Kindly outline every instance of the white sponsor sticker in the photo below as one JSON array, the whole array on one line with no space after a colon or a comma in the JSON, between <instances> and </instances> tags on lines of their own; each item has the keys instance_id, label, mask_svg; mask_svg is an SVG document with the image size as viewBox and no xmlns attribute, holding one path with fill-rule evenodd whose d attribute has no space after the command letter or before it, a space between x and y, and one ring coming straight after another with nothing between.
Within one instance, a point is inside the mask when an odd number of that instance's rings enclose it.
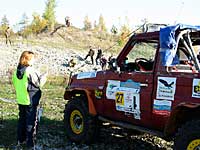
<instances>
[{"instance_id":1,"label":"white sponsor sticker","mask_svg":"<svg viewBox=\"0 0 200 150\"><path fill-rule=\"evenodd\" d=\"M157 91L156 98L159 99L174 100L174 98L176 87L176 78L168 77L158 77L157 87Z\"/></svg>"},{"instance_id":2,"label":"white sponsor sticker","mask_svg":"<svg viewBox=\"0 0 200 150\"><path fill-rule=\"evenodd\" d=\"M125 114L133 114L135 119L141 119L140 116L140 83L132 81L133 80L127 80L126 82L122 82L115 80L108 80L108 84L106 90L106 95L107 99L110 99L115 100L116 110L125 112Z\"/></svg>"},{"instance_id":3,"label":"white sponsor sticker","mask_svg":"<svg viewBox=\"0 0 200 150\"><path fill-rule=\"evenodd\" d=\"M115 100L115 96L116 88L120 87L120 81L114 80L108 80L108 84L106 90L106 95L107 99L111 99Z\"/></svg>"},{"instance_id":4,"label":"white sponsor sticker","mask_svg":"<svg viewBox=\"0 0 200 150\"><path fill-rule=\"evenodd\" d=\"M97 73L98 72L82 72L77 75L77 79L81 79L90 78L95 78Z\"/></svg>"},{"instance_id":5,"label":"white sponsor sticker","mask_svg":"<svg viewBox=\"0 0 200 150\"><path fill-rule=\"evenodd\" d=\"M124 111L125 113L129 113L134 114L134 118L136 119L140 119L140 96L138 92L138 89L129 88L121 87L117 89L115 96L116 96L115 101L116 106L116 110L120 111Z\"/></svg>"},{"instance_id":6,"label":"white sponsor sticker","mask_svg":"<svg viewBox=\"0 0 200 150\"><path fill-rule=\"evenodd\" d=\"M170 100L171 101L167 100L154 100L153 111L153 113L163 115L169 115L171 111L172 101Z\"/></svg>"}]
</instances>

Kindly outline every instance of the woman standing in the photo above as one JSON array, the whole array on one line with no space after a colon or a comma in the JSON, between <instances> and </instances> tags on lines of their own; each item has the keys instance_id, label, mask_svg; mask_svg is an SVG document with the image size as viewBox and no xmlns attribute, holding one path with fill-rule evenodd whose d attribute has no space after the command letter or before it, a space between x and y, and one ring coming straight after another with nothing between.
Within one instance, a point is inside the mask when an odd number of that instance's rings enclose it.
<instances>
[{"instance_id":1,"label":"woman standing","mask_svg":"<svg viewBox=\"0 0 200 150\"><path fill-rule=\"evenodd\" d=\"M24 51L21 55L17 69L14 73L12 79L16 92L16 96L19 109L19 116L17 134L17 138L18 144L26 143L27 147L34 150L36 132L37 126L37 110L41 96L41 92L40 87L43 86L46 81L46 74L41 75L40 73L35 70L32 66L34 62L35 56L33 52L29 51Z\"/></svg>"}]
</instances>

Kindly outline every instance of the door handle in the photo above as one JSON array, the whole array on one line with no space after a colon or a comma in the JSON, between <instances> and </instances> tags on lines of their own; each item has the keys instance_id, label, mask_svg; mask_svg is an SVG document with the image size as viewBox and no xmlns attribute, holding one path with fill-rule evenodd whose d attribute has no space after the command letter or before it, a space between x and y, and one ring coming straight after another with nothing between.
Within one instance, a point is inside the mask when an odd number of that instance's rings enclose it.
<instances>
[{"instance_id":1,"label":"door handle","mask_svg":"<svg viewBox=\"0 0 200 150\"><path fill-rule=\"evenodd\" d=\"M146 83L140 83L140 87L148 87L148 84Z\"/></svg>"}]
</instances>

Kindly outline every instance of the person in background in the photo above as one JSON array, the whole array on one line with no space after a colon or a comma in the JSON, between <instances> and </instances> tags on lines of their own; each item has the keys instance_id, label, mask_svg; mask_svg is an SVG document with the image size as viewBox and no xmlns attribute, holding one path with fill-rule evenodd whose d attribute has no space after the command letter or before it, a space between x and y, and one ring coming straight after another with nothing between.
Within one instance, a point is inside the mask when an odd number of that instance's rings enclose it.
<instances>
[{"instance_id":1,"label":"person in background","mask_svg":"<svg viewBox=\"0 0 200 150\"><path fill-rule=\"evenodd\" d=\"M113 58L113 55L112 52L108 59L109 63Z\"/></svg>"},{"instance_id":2,"label":"person in background","mask_svg":"<svg viewBox=\"0 0 200 150\"><path fill-rule=\"evenodd\" d=\"M9 41L10 44L11 46L11 38L10 40L11 34L11 30L9 26L8 26L5 31L6 44L7 46Z\"/></svg>"},{"instance_id":3,"label":"person in background","mask_svg":"<svg viewBox=\"0 0 200 150\"><path fill-rule=\"evenodd\" d=\"M92 46L89 47L89 52L88 53L84 59L85 61L90 55L91 58L91 62L93 66L94 63L94 58L93 60L94 53L94 49L93 51Z\"/></svg>"},{"instance_id":4,"label":"person in background","mask_svg":"<svg viewBox=\"0 0 200 150\"><path fill-rule=\"evenodd\" d=\"M31 150L36 148L35 147L36 137L36 132L38 121L37 114L39 102L40 102L41 94L42 93L40 88L45 84L46 80L47 73L41 74L33 68L33 64L35 59L35 55L33 52L29 51L24 51L21 55L19 61L16 71L15 70L12 77L12 81L16 92L16 97L19 110L19 116L17 132L17 138L18 146L19 146L26 143L27 148Z\"/></svg>"},{"instance_id":5,"label":"person in background","mask_svg":"<svg viewBox=\"0 0 200 150\"><path fill-rule=\"evenodd\" d=\"M65 23L66 27L70 27L71 23L70 22L70 17L66 16L68 17L65 17Z\"/></svg>"},{"instance_id":6,"label":"person in background","mask_svg":"<svg viewBox=\"0 0 200 150\"><path fill-rule=\"evenodd\" d=\"M96 64L97 66L98 64L98 60L99 62L102 56L102 51L100 47L99 46L97 53L96 60L95 58Z\"/></svg>"},{"instance_id":7,"label":"person in background","mask_svg":"<svg viewBox=\"0 0 200 150\"><path fill-rule=\"evenodd\" d=\"M100 64L102 68L102 70L106 70L106 68L107 60L103 54L102 55L102 56L100 60Z\"/></svg>"},{"instance_id":8,"label":"person in background","mask_svg":"<svg viewBox=\"0 0 200 150\"><path fill-rule=\"evenodd\" d=\"M111 69L113 68L113 58L114 60L112 52L108 59L108 68Z\"/></svg>"},{"instance_id":9,"label":"person in background","mask_svg":"<svg viewBox=\"0 0 200 150\"><path fill-rule=\"evenodd\" d=\"M74 68L77 63L77 59L76 58L72 56L69 62L69 67L73 68L73 66Z\"/></svg>"}]
</instances>

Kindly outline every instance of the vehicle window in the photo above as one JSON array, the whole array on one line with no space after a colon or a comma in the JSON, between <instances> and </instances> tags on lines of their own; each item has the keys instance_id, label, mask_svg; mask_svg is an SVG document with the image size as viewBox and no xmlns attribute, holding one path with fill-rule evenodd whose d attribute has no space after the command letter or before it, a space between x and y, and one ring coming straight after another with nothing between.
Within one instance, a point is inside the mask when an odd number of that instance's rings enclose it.
<instances>
[{"instance_id":1,"label":"vehicle window","mask_svg":"<svg viewBox=\"0 0 200 150\"><path fill-rule=\"evenodd\" d=\"M126 59L128 66L128 70L131 71L141 71L145 72L148 71L148 72L153 70L154 60L156 52L156 51L158 44L157 42L152 42L153 41L149 42L137 42L133 47L129 54L128 54Z\"/></svg>"},{"instance_id":2,"label":"vehicle window","mask_svg":"<svg viewBox=\"0 0 200 150\"><path fill-rule=\"evenodd\" d=\"M192 72L190 73L196 72L196 67L195 69L194 61L193 61L191 56L187 50L183 48L178 48L177 53L177 55L179 59L179 63L177 64L176 65L174 69L173 70L173 71L178 72L189 72L187 73ZM197 57L198 59L198 53L199 49L198 51L199 47L197 46L195 46L194 48L193 46L195 54Z\"/></svg>"}]
</instances>

